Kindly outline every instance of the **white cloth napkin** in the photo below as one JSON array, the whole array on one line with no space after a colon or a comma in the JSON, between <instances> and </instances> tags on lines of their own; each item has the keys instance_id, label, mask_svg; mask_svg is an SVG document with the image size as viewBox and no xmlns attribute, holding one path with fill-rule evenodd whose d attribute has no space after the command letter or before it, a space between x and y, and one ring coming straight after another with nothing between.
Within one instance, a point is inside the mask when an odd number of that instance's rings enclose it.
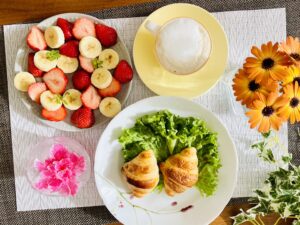
<instances>
[{"instance_id":1,"label":"white cloth napkin","mask_svg":"<svg viewBox=\"0 0 300 225\"><path fill-rule=\"evenodd\" d=\"M26 176L26 157L30 156L29 148L46 137L59 136L67 136L75 139L85 145L89 152L92 162L98 141L105 126L93 128L82 132L65 132L48 127L43 124L27 110L22 104L13 85L14 72L13 71L15 58L18 48L24 43L25 37L31 24L26 25L14 25L4 26L5 45L9 98L10 115L12 138L16 192L17 210L22 211L44 209L78 207L102 205L103 203L97 191L94 180L93 174L87 185L83 187L76 197L64 198L43 195L31 188ZM239 173L237 185L233 197L245 197L251 195L251 191L262 183L271 167L261 162L256 156L256 152L248 148L259 137L256 131L250 130L245 116L235 114L231 106L230 91L224 82L219 82L213 89L195 101L207 107L219 117L227 127L236 145L239 158ZM229 46L229 59L227 71L237 68L250 53L251 45L259 45L268 41L282 41L286 35L286 18L285 9L275 9L247 11L221 12L214 14L223 26L228 38ZM137 29L145 18L123 18L121 19L108 19L103 21L117 29L119 34L131 53L133 42ZM155 95L146 88L136 73L127 105L147 97ZM280 136L283 143L287 144L287 125L281 129Z\"/></svg>"}]
</instances>

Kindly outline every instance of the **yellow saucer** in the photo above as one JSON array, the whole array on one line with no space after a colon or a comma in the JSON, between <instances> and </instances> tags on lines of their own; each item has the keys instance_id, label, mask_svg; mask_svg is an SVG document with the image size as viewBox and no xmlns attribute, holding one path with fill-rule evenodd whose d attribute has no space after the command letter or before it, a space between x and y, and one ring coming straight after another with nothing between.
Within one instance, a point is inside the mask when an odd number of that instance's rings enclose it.
<instances>
[{"instance_id":1,"label":"yellow saucer","mask_svg":"<svg viewBox=\"0 0 300 225\"><path fill-rule=\"evenodd\" d=\"M207 91L216 84L223 73L227 64L228 52L228 45L225 33L222 27L214 16L205 10L195 5L182 3L178 3L165 6L155 11L147 17L138 30L134 41L133 50L133 57L136 69L141 79L147 87L158 95L171 96L179 96L187 98L193 98L199 96ZM144 27L145 23L149 20L159 25L162 25L172 19L179 17L188 17L197 21L205 27L209 34L212 47L210 57L204 66L195 73L187 75L176 75L169 72L160 65L155 55L155 37Z\"/></svg>"}]
</instances>

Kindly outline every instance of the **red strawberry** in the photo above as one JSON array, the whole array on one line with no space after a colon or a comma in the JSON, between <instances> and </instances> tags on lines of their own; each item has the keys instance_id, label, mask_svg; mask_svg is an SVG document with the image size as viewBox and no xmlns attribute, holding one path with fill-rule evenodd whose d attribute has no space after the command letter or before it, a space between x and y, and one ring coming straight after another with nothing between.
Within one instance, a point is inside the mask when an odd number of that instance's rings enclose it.
<instances>
[{"instance_id":1,"label":"red strawberry","mask_svg":"<svg viewBox=\"0 0 300 225\"><path fill-rule=\"evenodd\" d=\"M45 40L43 32L36 26L33 26L30 30L27 37L27 44L32 50L36 51L43 50L47 49L47 45Z\"/></svg>"},{"instance_id":2,"label":"red strawberry","mask_svg":"<svg viewBox=\"0 0 300 225\"><path fill-rule=\"evenodd\" d=\"M133 71L131 67L126 60L121 60L115 69L113 74L114 78L120 82L121 83L126 83L132 80L133 76Z\"/></svg>"},{"instance_id":3,"label":"red strawberry","mask_svg":"<svg viewBox=\"0 0 300 225\"><path fill-rule=\"evenodd\" d=\"M62 45L59 50L60 54L70 57L74 58L78 57L79 53L79 43L78 41L72 40L73 41L69 41Z\"/></svg>"},{"instance_id":4,"label":"red strawberry","mask_svg":"<svg viewBox=\"0 0 300 225\"><path fill-rule=\"evenodd\" d=\"M43 71L42 71L35 66L34 61L34 53L29 53L28 58L28 72L32 74L33 76L38 77L42 77L43 73Z\"/></svg>"},{"instance_id":5,"label":"red strawberry","mask_svg":"<svg viewBox=\"0 0 300 225\"><path fill-rule=\"evenodd\" d=\"M107 26L103 24L96 24L95 27L96 31L96 35L99 40L104 47L109 47L114 45L115 43L116 45L118 35L117 34L116 30L114 28Z\"/></svg>"},{"instance_id":6,"label":"red strawberry","mask_svg":"<svg viewBox=\"0 0 300 225\"><path fill-rule=\"evenodd\" d=\"M64 120L66 117L67 113L66 109L63 106L58 109L59 110L53 111L49 111L43 108L41 113L42 117L46 119L46 120L53 121L57 122L60 121Z\"/></svg>"},{"instance_id":7,"label":"red strawberry","mask_svg":"<svg viewBox=\"0 0 300 225\"><path fill-rule=\"evenodd\" d=\"M111 83L107 88L103 89L98 89L98 92L101 97L113 97L117 95L121 90L121 85L119 81L117 81L114 77Z\"/></svg>"},{"instance_id":8,"label":"red strawberry","mask_svg":"<svg viewBox=\"0 0 300 225\"><path fill-rule=\"evenodd\" d=\"M76 39L80 40L84 37L87 36L91 36L95 37L96 36L95 27L94 23L90 20L86 18L78 18L74 23L74 25L72 31L73 34Z\"/></svg>"},{"instance_id":9,"label":"red strawberry","mask_svg":"<svg viewBox=\"0 0 300 225\"><path fill-rule=\"evenodd\" d=\"M97 109L99 106L101 98L98 94L95 88L91 85L81 94L81 100L84 106L85 106L91 109Z\"/></svg>"},{"instance_id":10,"label":"red strawberry","mask_svg":"<svg viewBox=\"0 0 300 225\"><path fill-rule=\"evenodd\" d=\"M34 101L38 103L40 103L40 96L43 92L47 90L46 84L42 82L36 82L38 83L34 83L29 86L28 90L28 94L30 98Z\"/></svg>"},{"instance_id":11,"label":"red strawberry","mask_svg":"<svg viewBox=\"0 0 300 225\"><path fill-rule=\"evenodd\" d=\"M84 57L85 56L79 55L79 59L80 65L84 70L90 73L92 73L94 70L94 68L92 64L92 59Z\"/></svg>"},{"instance_id":12,"label":"red strawberry","mask_svg":"<svg viewBox=\"0 0 300 225\"><path fill-rule=\"evenodd\" d=\"M71 117L71 122L79 128L87 128L92 127L95 122L95 118L92 110L86 107L83 107L79 109L75 111L74 111Z\"/></svg>"},{"instance_id":13,"label":"red strawberry","mask_svg":"<svg viewBox=\"0 0 300 225\"><path fill-rule=\"evenodd\" d=\"M62 30L64 34L65 38L65 40L68 40L72 39L73 36L72 33L73 24L70 22L62 18L58 18L57 21L57 26L59 26Z\"/></svg>"},{"instance_id":14,"label":"red strawberry","mask_svg":"<svg viewBox=\"0 0 300 225\"><path fill-rule=\"evenodd\" d=\"M68 78L67 77L61 69L57 68L54 68L49 71L43 76L43 79L50 91L55 94L60 94L64 93L65 90L68 82Z\"/></svg>"},{"instance_id":15,"label":"red strawberry","mask_svg":"<svg viewBox=\"0 0 300 225\"><path fill-rule=\"evenodd\" d=\"M83 70L77 70L73 75L72 80L74 88L79 90L81 91L86 89L90 86L91 82L90 78L90 74Z\"/></svg>"}]
</instances>

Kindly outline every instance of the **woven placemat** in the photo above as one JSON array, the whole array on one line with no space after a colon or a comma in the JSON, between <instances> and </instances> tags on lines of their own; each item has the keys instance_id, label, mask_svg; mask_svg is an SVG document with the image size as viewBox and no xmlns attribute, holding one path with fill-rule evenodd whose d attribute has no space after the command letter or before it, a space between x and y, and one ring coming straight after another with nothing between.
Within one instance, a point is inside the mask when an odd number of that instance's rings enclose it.
<instances>
[{"instance_id":1,"label":"woven placemat","mask_svg":"<svg viewBox=\"0 0 300 225\"><path fill-rule=\"evenodd\" d=\"M16 212L14 177L12 156L9 113L7 86L3 32L3 28L0 26L0 71L1 75L0 84L0 152L0 224L29 224L27 225L48 224L107 224L115 221L114 217L111 215L105 207L93 207L69 209L50 210L27 212ZM211 1L202 0L198 1L183 1L198 5L212 12L237 10L256 9L268 8L285 7L287 14L287 34L295 36L300 36L300 1L291 0L279 1L271 0L267 1L261 0L243 0ZM98 12L88 13L92 15L101 18L116 18L123 17L146 16L161 6L178 1L165 1L163 2L142 4L138 5L104 10ZM300 164L299 142L300 138L297 132L299 125L289 126L289 149L294 155L294 162ZM230 204L237 202L242 202L247 199L233 199Z\"/></svg>"}]
</instances>

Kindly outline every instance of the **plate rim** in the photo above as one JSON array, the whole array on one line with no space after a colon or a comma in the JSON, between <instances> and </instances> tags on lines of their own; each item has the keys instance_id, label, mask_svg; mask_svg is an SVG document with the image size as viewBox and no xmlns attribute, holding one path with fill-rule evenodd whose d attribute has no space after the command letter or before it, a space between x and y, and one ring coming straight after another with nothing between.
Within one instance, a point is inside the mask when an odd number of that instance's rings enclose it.
<instances>
[{"instance_id":1,"label":"plate rim","mask_svg":"<svg viewBox=\"0 0 300 225\"><path fill-rule=\"evenodd\" d=\"M198 107L205 111L209 112L224 130L233 148L232 151L234 158L233 162L235 163L233 182L230 191L228 194L229 198L226 198L226 203L222 206L220 210L215 212L213 218L208 219L206 224L210 223L220 214L232 197L237 184L238 174L238 169L239 163L238 156L235 144L227 128L221 120L214 113L209 110L204 106L198 103L189 100L185 98L174 96L152 96L154 97L149 97L138 101L125 108L122 112L125 113L138 105L148 101L159 99L170 99L175 100L177 99L185 101ZM125 224L127 222L119 220L118 214L115 214L112 209L107 206L107 199L103 198L104 194L100 186L99 182L96 181L101 178L99 178L97 170L97 162L101 151L99 147L102 141L102 137L105 132L109 129L114 120L116 120L118 115L112 119L105 129L100 137L96 148L94 160L94 177L98 193L103 201L104 205L117 220Z\"/></svg>"}]
</instances>

